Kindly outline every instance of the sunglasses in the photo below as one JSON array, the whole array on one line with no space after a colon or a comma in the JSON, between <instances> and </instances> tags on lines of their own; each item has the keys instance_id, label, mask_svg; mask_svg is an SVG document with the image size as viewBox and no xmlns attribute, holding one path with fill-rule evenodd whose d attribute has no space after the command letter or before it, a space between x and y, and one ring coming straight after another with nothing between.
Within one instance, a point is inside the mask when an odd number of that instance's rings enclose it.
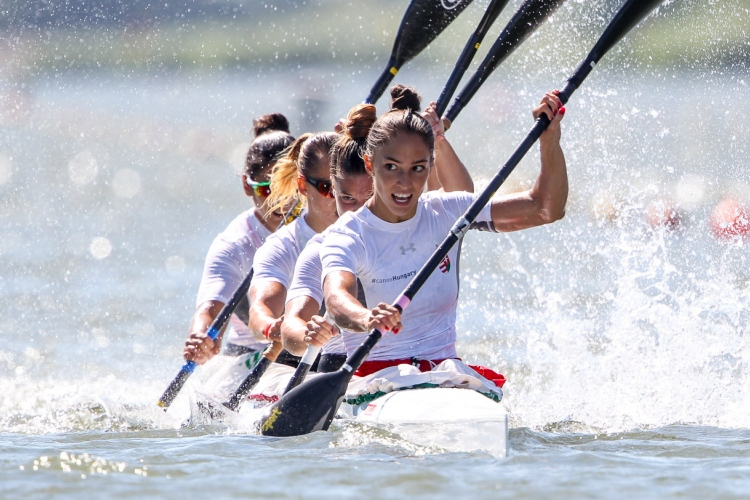
<instances>
[{"instance_id":1,"label":"sunglasses","mask_svg":"<svg viewBox=\"0 0 750 500\"><path fill-rule=\"evenodd\" d=\"M248 178L246 178L246 183L253 191L256 196L265 198L269 196L271 193L270 181L256 182L252 181Z\"/></svg>"},{"instance_id":2,"label":"sunglasses","mask_svg":"<svg viewBox=\"0 0 750 500\"><path fill-rule=\"evenodd\" d=\"M333 198L332 188L332 184L330 180L316 179L305 175L305 180L313 186L315 187L318 193L327 198Z\"/></svg>"}]
</instances>

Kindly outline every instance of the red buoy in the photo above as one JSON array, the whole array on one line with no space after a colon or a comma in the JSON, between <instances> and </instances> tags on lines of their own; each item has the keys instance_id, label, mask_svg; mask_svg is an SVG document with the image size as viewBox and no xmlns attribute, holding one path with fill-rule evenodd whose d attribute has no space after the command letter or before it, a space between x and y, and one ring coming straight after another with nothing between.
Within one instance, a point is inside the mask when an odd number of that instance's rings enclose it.
<instances>
[{"instance_id":1,"label":"red buoy","mask_svg":"<svg viewBox=\"0 0 750 500\"><path fill-rule=\"evenodd\" d=\"M745 204L733 198L726 198L716 205L711 215L710 224L711 231L716 238L723 240L730 240L740 237L745 238L750 235L750 211Z\"/></svg>"}]
</instances>

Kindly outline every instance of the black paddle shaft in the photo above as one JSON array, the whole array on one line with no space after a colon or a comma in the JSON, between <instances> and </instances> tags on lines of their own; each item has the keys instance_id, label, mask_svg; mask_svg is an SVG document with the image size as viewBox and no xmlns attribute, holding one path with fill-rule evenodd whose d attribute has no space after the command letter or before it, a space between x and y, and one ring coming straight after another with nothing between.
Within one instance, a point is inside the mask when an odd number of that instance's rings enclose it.
<instances>
[{"instance_id":1,"label":"black paddle shaft","mask_svg":"<svg viewBox=\"0 0 750 500\"><path fill-rule=\"evenodd\" d=\"M484 14L479 24L467 42L452 72L437 101L436 111L439 117L442 115L468 67L479 48L486 34L499 15L507 4L509 0L491 0L490 4Z\"/></svg>"},{"instance_id":2,"label":"black paddle shaft","mask_svg":"<svg viewBox=\"0 0 750 500\"><path fill-rule=\"evenodd\" d=\"M220 311L210 326L206 333L214 340L217 338L220 331L248 291L254 274L252 268L240 285ZM178 374L169 385L159 400L158 405L166 410L174 400L196 367L196 362L188 361L183 366Z\"/></svg>"},{"instance_id":3,"label":"black paddle shaft","mask_svg":"<svg viewBox=\"0 0 750 500\"><path fill-rule=\"evenodd\" d=\"M365 102L375 104L404 63L412 59L431 43L438 35L444 31L473 0L412 0L402 18L387 66L377 80Z\"/></svg>"},{"instance_id":4,"label":"black paddle shaft","mask_svg":"<svg viewBox=\"0 0 750 500\"><path fill-rule=\"evenodd\" d=\"M301 384L304 380L308 374L311 367L311 365L303 362L300 362L292 377L289 381L285 389L284 394L290 391Z\"/></svg>"},{"instance_id":5,"label":"black paddle shaft","mask_svg":"<svg viewBox=\"0 0 750 500\"><path fill-rule=\"evenodd\" d=\"M327 430L345 394L346 389L353 375L383 335L375 328L347 359L346 363L338 371L322 375L297 387L282 397L272 406L270 415L263 420L260 430L262 434L272 436L292 436L305 434L318 430ZM542 115L527 136L508 161L493 178L489 184L454 225L444 240L418 272L393 305L402 312L402 297L412 299L451 249L463 236L486 204L547 127L550 122L546 115Z\"/></svg>"},{"instance_id":6,"label":"black paddle shaft","mask_svg":"<svg viewBox=\"0 0 750 500\"><path fill-rule=\"evenodd\" d=\"M327 429L341 402L353 373L361 364L382 335L375 329L347 360L344 366L336 372L324 374L297 387L282 397L271 407L269 415L261 421L261 434L276 436L294 436ZM394 305L401 308L402 297L412 298L456 242L463 236L482 209L544 131L550 123L546 115L542 115L515 151L465 213L454 225L445 239L409 284ZM654 8L663 0L626 0L588 56L584 59L559 95L564 104L590 73L603 55Z\"/></svg>"},{"instance_id":7,"label":"black paddle shaft","mask_svg":"<svg viewBox=\"0 0 750 500\"><path fill-rule=\"evenodd\" d=\"M526 0L508 23L490 49L479 67L459 94L446 114L446 118L452 122L471 99L491 73L557 9L566 0Z\"/></svg>"},{"instance_id":8,"label":"black paddle shaft","mask_svg":"<svg viewBox=\"0 0 750 500\"><path fill-rule=\"evenodd\" d=\"M227 302L222 308L217 316L205 333L213 340L216 340L221 330L237 307L244 299L250 287L254 272L252 268L246 276ZM188 379L195 369L198 364L193 361L186 361L178 374L169 385L157 403L161 407L166 411L172 403ZM297 201L293 207L286 214L278 228L290 223L301 213L303 206L301 202Z\"/></svg>"},{"instance_id":9,"label":"black paddle shaft","mask_svg":"<svg viewBox=\"0 0 750 500\"><path fill-rule=\"evenodd\" d=\"M401 294L411 300L455 244L462 238L481 211L549 125L550 119L544 114L536 120L531 130L483 191L474 201L464 214L454 225L446 237ZM558 96L564 105L569 99L590 73L601 58L640 21L663 0L627 0L610 23L594 47L578 67ZM358 368L382 335L375 329L363 343L351 355L343 367L350 367L352 372ZM398 299L393 305L401 309Z\"/></svg>"},{"instance_id":10,"label":"black paddle shaft","mask_svg":"<svg viewBox=\"0 0 750 500\"><path fill-rule=\"evenodd\" d=\"M237 411L240 405L247 395L257 383L270 365L272 361L266 357L262 356L249 375L245 378L241 384L230 397L227 401L223 403L225 407L233 411Z\"/></svg>"}]
</instances>

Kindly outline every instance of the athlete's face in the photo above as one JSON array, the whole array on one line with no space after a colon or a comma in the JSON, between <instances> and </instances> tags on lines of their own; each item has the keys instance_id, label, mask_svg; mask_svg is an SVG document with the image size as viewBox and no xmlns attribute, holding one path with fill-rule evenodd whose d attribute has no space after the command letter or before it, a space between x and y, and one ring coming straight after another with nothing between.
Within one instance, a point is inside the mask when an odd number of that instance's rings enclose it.
<instances>
[{"instance_id":1,"label":"athlete's face","mask_svg":"<svg viewBox=\"0 0 750 500\"><path fill-rule=\"evenodd\" d=\"M412 218L416 213L418 199L425 187L431 166L431 152L424 140L417 134L406 132L397 134L375 151L372 157L365 156L365 162L374 179L374 195L368 205L375 215L389 222L400 222Z\"/></svg>"},{"instance_id":2,"label":"athlete's face","mask_svg":"<svg viewBox=\"0 0 750 500\"><path fill-rule=\"evenodd\" d=\"M371 176L366 174L345 176L341 179L337 178L333 178L334 193L338 215L340 216L347 212L356 210L363 206L373 193L373 181Z\"/></svg>"},{"instance_id":3,"label":"athlete's face","mask_svg":"<svg viewBox=\"0 0 750 500\"><path fill-rule=\"evenodd\" d=\"M242 176L243 186L246 194L252 198L262 217L262 223L271 230L275 230L279 225L283 217L281 210L269 212L268 195L270 192L270 186L262 185L270 180L271 171L276 162L271 162L256 175L257 178L251 178L247 175Z\"/></svg>"},{"instance_id":4,"label":"athlete's face","mask_svg":"<svg viewBox=\"0 0 750 500\"><path fill-rule=\"evenodd\" d=\"M330 159L326 156L314 165L309 174L310 180L299 179L298 184L299 189L306 195L308 206L308 223L318 231L321 231L337 220L338 216L334 199L322 193L312 182L326 181L330 182ZM322 190L323 185L319 184Z\"/></svg>"}]
</instances>

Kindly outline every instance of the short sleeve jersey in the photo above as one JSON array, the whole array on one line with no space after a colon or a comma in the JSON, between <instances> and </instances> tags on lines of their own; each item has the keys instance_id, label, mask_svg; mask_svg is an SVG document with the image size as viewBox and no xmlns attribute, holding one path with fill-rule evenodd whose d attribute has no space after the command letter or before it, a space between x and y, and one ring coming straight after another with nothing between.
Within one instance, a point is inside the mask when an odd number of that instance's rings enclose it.
<instances>
[{"instance_id":1,"label":"short sleeve jersey","mask_svg":"<svg viewBox=\"0 0 750 500\"><path fill-rule=\"evenodd\" d=\"M271 233L261 222L257 214L257 210L253 208L237 216L222 233L215 238L208 252L205 262L203 274L196 301L196 307L208 301L218 301L226 304L250 271L256 251L260 248ZM241 319L233 314L230 318L231 329L225 335L225 341L253 348L263 348L264 344L257 342Z\"/></svg>"},{"instance_id":2,"label":"short sleeve jersey","mask_svg":"<svg viewBox=\"0 0 750 500\"><path fill-rule=\"evenodd\" d=\"M291 223L283 227L269 237L264 245L256 253L253 263L254 273L252 286L265 282L278 282L288 290L291 284L296 262L300 253L307 243L316 233L305 221L306 211L301 216Z\"/></svg>"},{"instance_id":3,"label":"short sleeve jersey","mask_svg":"<svg viewBox=\"0 0 750 500\"><path fill-rule=\"evenodd\" d=\"M391 224L375 216L366 206L356 212L345 214L330 229L321 246L322 280L335 271L347 271L359 278L364 291L365 307L371 308L380 302L391 303L396 299L446 236L451 228L475 199L476 195L464 192L441 193L429 192L420 196L415 217L403 222ZM459 284L458 264L461 245L455 245L415 296L402 315L403 328L397 335L386 331L367 359L380 360L411 358L440 359L456 357L455 344L456 333L455 326ZM493 230L489 204L480 213L472 225L475 229ZM362 334L348 334L344 338L347 351L351 352L363 339Z\"/></svg>"},{"instance_id":4,"label":"short sleeve jersey","mask_svg":"<svg viewBox=\"0 0 750 500\"><path fill-rule=\"evenodd\" d=\"M286 298L287 303L296 298L308 296L315 301L319 307L323 305L324 301L321 278L322 268L320 257L320 249L327 232L327 230L312 237L300 254L296 264L293 279ZM335 353L340 354L345 352L342 335L331 339L322 349L322 353Z\"/></svg>"}]
</instances>

